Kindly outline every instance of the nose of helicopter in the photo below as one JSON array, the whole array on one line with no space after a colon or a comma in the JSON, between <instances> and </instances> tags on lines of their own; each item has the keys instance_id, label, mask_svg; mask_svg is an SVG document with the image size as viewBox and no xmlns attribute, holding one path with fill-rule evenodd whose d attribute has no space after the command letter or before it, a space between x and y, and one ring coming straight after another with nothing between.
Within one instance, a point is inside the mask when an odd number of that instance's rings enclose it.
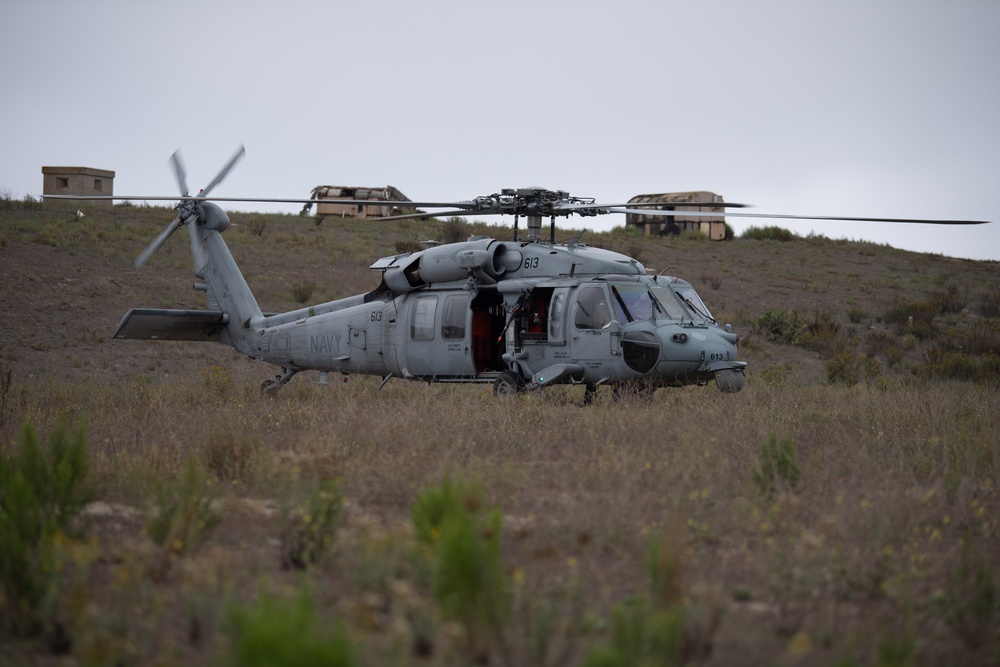
<instances>
[{"instance_id":1,"label":"nose of helicopter","mask_svg":"<svg viewBox=\"0 0 1000 667\"><path fill-rule=\"evenodd\" d=\"M725 330L714 328L696 328L676 326L664 326L657 330L661 356L656 369L661 375L681 381L685 380L708 381L714 378L719 389L724 392L737 392L744 386L746 362L737 361L737 335Z\"/></svg>"}]
</instances>

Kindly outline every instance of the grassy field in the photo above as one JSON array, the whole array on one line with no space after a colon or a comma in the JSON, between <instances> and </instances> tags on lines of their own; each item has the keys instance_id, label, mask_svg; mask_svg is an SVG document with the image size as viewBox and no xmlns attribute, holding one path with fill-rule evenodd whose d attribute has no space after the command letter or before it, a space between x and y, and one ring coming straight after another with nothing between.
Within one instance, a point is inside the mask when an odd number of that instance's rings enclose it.
<instances>
[{"instance_id":1,"label":"grassy field","mask_svg":"<svg viewBox=\"0 0 1000 667\"><path fill-rule=\"evenodd\" d=\"M111 341L110 334L129 307L204 308L192 285L186 237L174 238L138 273L130 262L171 218L170 210L127 205L85 216L5 201L0 208L0 438L5 454L0 472L0 664L105 665L187 664L530 665L992 665L1000 661L1000 266L825 238L708 242L693 238L647 239L621 231L586 235L583 241L635 255L648 267L690 279L719 319L733 324L751 371L744 391L726 396L712 386L658 391L653 400L613 401L610 392L584 408L581 389L558 387L501 404L486 386L429 385L355 377L320 386L314 373L299 374L275 399L261 398L256 387L274 371L218 345ZM445 223L412 221L404 225L235 213L226 239L264 310L283 310L371 289L379 280L367 265L406 244L447 234Z\"/></svg>"}]
</instances>

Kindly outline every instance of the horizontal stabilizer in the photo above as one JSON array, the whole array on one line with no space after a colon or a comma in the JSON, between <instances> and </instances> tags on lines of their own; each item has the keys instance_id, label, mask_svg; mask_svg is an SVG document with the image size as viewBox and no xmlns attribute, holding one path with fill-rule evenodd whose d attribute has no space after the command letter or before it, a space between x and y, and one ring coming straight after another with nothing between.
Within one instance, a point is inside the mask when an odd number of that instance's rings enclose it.
<instances>
[{"instance_id":1,"label":"horizontal stabilizer","mask_svg":"<svg viewBox=\"0 0 1000 667\"><path fill-rule=\"evenodd\" d=\"M197 341L218 341L220 332L228 321L228 315L220 311L206 311L134 308L130 310L124 317L114 334L115 339Z\"/></svg>"}]
</instances>

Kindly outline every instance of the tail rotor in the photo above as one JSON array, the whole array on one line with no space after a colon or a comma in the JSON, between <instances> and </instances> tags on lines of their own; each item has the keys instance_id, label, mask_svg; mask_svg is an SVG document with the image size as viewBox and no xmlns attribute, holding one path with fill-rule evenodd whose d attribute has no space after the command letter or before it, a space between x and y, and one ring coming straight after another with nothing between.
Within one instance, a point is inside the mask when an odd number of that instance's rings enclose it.
<instances>
[{"instance_id":1,"label":"tail rotor","mask_svg":"<svg viewBox=\"0 0 1000 667\"><path fill-rule=\"evenodd\" d=\"M208 196L212 189L222 182L235 165L245 154L245 148L242 144L235 153L206 187L199 192L197 198L190 198L187 183L187 174L179 150L173 153L170 160L182 199L177 207L178 215L137 257L134 263L136 269L142 268L151 257L182 224L188 227L195 273L201 269L207 261L201 237L196 226L200 223L204 224L204 214L201 199Z\"/></svg>"}]
</instances>

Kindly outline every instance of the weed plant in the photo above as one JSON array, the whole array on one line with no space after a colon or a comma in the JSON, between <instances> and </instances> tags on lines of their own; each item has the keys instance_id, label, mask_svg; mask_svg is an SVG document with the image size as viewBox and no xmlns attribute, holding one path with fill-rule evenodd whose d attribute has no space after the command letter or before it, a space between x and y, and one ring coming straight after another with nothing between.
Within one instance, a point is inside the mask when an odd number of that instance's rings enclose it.
<instances>
[{"instance_id":1,"label":"weed plant","mask_svg":"<svg viewBox=\"0 0 1000 667\"><path fill-rule=\"evenodd\" d=\"M872 382L881 375L881 368L877 360L869 356L861 356L849 351L845 351L829 359L825 364L827 379L832 383L840 383L848 385L855 385L862 382Z\"/></svg>"},{"instance_id":2,"label":"weed plant","mask_svg":"<svg viewBox=\"0 0 1000 667\"><path fill-rule=\"evenodd\" d=\"M487 507L481 489L477 484L452 480L447 476L440 486L428 488L417 498L412 514L416 536L434 550L434 593L443 619L463 624L465 635L466 652L474 659L487 658L492 643L499 643L499 650L505 653L504 632L510 608L509 588L501 557L502 518L499 509Z\"/></svg>"},{"instance_id":3,"label":"weed plant","mask_svg":"<svg viewBox=\"0 0 1000 667\"><path fill-rule=\"evenodd\" d=\"M767 498L772 498L776 493L794 491L798 485L801 477L801 470L796 458L794 443L790 437L786 436L779 444L776 434L770 433L767 441L761 445L758 464L753 468L752 475L753 481L758 493Z\"/></svg>"},{"instance_id":4,"label":"weed plant","mask_svg":"<svg viewBox=\"0 0 1000 667\"><path fill-rule=\"evenodd\" d=\"M756 319L753 325L754 331L771 341L787 344L793 344L797 342L806 325L797 313L793 311L769 310Z\"/></svg>"},{"instance_id":5,"label":"weed plant","mask_svg":"<svg viewBox=\"0 0 1000 667\"><path fill-rule=\"evenodd\" d=\"M766 226L760 227L754 226L750 226L740 235L740 239L747 240L776 241L786 242L794 239L797 236L789 230L775 226Z\"/></svg>"},{"instance_id":6,"label":"weed plant","mask_svg":"<svg viewBox=\"0 0 1000 667\"><path fill-rule=\"evenodd\" d=\"M150 568L155 580L162 580L167 577L175 561L183 556L196 550L206 540L221 518L221 513L217 504L214 480L200 463L192 458L184 466L175 480L154 480L155 493L147 510L146 532L160 550Z\"/></svg>"},{"instance_id":7,"label":"weed plant","mask_svg":"<svg viewBox=\"0 0 1000 667\"><path fill-rule=\"evenodd\" d=\"M334 543L336 531L342 508L342 502L337 483L331 479L318 484L301 505L283 508L281 519L282 528L281 537L281 565L283 569L305 569L319 563L324 556L328 554Z\"/></svg>"},{"instance_id":8,"label":"weed plant","mask_svg":"<svg viewBox=\"0 0 1000 667\"><path fill-rule=\"evenodd\" d=\"M48 602L56 583L57 544L89 497L86 481L89 464L82 426L72 436L64 421L55 427L46 445L41 445L33 425L26 420L18 435L15 451L9 455L0 451L0 580L3 594L0 600L5 626L17 636L39 632L43 622L43 607Z\"/></svg>"},{"instance_id":9,"label":"weed plant","mask_svg":"<svg viewBox=\"0 0 1000 667\"><path fill-rule=\"evenodd\" d=\"M312 596L303 591L291 599L265 594L261 595L255 603L234 606L231 612L228 631L230 647L226 663L238 667L271 667L277 665L293 667L349 667L355 663L353 647L344 630L338 627L330 628L319 619Z\"/></svg>"}]
</instances>

